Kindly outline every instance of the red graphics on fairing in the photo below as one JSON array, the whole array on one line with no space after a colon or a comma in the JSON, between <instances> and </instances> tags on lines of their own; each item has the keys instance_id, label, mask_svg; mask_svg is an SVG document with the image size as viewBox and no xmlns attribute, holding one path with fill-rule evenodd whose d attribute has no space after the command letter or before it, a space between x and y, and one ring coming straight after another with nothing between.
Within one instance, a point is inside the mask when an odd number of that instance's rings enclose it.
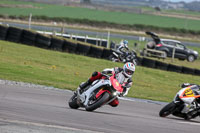
<instances>
[{"instance_id":1,"label":"red graphics on fairing","mask_svg":"<svg viewBox=\"0 0 200 133\"><path fill-rule=\"evenodd\" d=\"M111 93L109 91L102 88L101 90L98 90L100 91L96 94L96 98L98 98L105 92Z\"/></svg>"},{"instance_id":2,"label":"red graphics on fairing","mask_svg":"<svg viewBox=\"0 0 200 133\"><path fill-rule=\"evenodd\" d=\"M113 87L117 92L122 93L123 91L122 85L119 83L117 79L115 79L115 74L113 74L109 79ZM103 94L105 92L107 92L111 94L111 92L109 90L105 89L102 88L96 95L96 99L97 98Z\"/></svg>"},{"instance_id":3,"label":"red graphics on fairing","mask_svg":"<svg viewBox=\"0 0 200 133\"><path fill-rule=\"evenodd\" d=\"M118 80L113 77L115 77L115 73L114 75L110 77L110 80L113 86L113 88L117 90L118 92L122 93L123 91L122 85L118 82Z\"/></svg>"}]
</instances>

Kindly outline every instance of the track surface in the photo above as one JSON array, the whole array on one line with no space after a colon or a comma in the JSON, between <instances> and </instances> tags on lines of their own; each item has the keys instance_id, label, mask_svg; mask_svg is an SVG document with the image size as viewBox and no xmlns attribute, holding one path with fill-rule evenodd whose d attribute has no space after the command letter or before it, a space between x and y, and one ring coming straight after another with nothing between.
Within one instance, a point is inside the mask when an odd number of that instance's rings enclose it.
<instances>
[{"instance_id":1,"label":"track surface","mask_svg":"<svg viewBox=\"0 0 200 133\"><path fill-rule=\"evenodd\" d=\"M69 108L66 101L72 96L72 92L68 91L61 90L55 89L46 89L38 87L27 87L16 85L8 85L0 84L0 133L16 133L24 131L24 133L31 132L44 133L48 132L61 133L65 132L69 133L90 132L123 133L127 132L132 133L188 133L186 132L195 133L199 133L200 129L200 119L198 118L194 120L188 121L183 120L183 119L170 116L166 118L159 118L158 113L165 104L160 104L150 103L139 101L134 101L120 100L120 105L116 108L111 107L107 105L93 112L88 112L83 109L74 110Z\"/></svg>"}]
</instances>

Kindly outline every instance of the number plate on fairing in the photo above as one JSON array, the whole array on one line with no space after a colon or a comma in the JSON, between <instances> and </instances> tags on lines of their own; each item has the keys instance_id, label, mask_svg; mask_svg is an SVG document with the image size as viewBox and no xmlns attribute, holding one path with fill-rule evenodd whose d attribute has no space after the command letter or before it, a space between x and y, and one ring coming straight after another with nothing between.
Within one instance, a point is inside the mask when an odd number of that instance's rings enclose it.
<instances>
[{"instance_id":1,"label":"number plate on fairing","mask_svg":"<svg viewBox=\"0 0 200 133\"><path fill-rule=\"evenodd\" d=\"M189 88L185 90L185 96L194 96L194 94L191 88Z\"/></svg>"}]
</instances>

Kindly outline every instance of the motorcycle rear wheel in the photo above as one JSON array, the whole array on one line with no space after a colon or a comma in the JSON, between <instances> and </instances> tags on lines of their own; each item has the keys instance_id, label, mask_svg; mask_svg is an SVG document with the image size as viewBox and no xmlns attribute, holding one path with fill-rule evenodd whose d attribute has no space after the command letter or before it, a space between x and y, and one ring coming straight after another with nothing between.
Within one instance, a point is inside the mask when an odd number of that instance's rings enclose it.
<instances>
[{"instance_id":1,"label":"motorcycle rear wheel","mask_svg":"<svg viewBox=\"0 0 200 133\"><path fill-rule=\"evenodd\" d=\"M78 109L79 107L79 105L77 103L77 94L74 94L70 99L68 103L70 108L74 109Z\"/></svg>"},{"instance_id":2,"label":"motorcycle rear wheel","mask_svg":"<svg viewBox=\"0 0 200 133\"><path fill-rule=\"evenodd\" d=\"M100 107L104 104L109 100L110 94L108 92L104 92L99 98L94 101L90 101L88 102L89 104L84 108L88 111L92 111ZM90 103L91 102L93 103Z\"/></svg>"},{"instance_id":3,"label":"motorcycle rear wheel","mask_svg":"<svg viewBox=\"0 0 200 133\"><path fill-rule=\"evenodd\" d=\"M170 103L163 107L159 113L160 118L161 117L165 117L171 114L172 114L176 107L176 104L173 102Z\"/></svg>"}]
</instances>

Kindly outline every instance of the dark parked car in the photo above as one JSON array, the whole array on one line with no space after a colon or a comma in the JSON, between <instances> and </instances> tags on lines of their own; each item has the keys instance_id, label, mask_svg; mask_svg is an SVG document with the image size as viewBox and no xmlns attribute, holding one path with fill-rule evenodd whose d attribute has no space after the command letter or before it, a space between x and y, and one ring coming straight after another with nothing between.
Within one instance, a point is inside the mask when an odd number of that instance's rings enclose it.
<instances>
[{"instance_id":1,"label":"dark parked car","mask_svg":"<svg viewBox=\"0 0 200 133\"><path fill-rule=\"evenodd\" d=\"M146 34L151 36L153 40L154 41L152 41L147 44L147 48L149 48L165 52L167 57L172 57L173 53L173 50L175 50L174 53L175 51L174 57L180 59L180 60L184 60L186 59L190 62L192 62L197 59L198 55L198 52L193 50L189 49L179 41L175 40L165 39L160 39L155 33L151 32L146 32Z\"/></svg>"}]
</instances>

